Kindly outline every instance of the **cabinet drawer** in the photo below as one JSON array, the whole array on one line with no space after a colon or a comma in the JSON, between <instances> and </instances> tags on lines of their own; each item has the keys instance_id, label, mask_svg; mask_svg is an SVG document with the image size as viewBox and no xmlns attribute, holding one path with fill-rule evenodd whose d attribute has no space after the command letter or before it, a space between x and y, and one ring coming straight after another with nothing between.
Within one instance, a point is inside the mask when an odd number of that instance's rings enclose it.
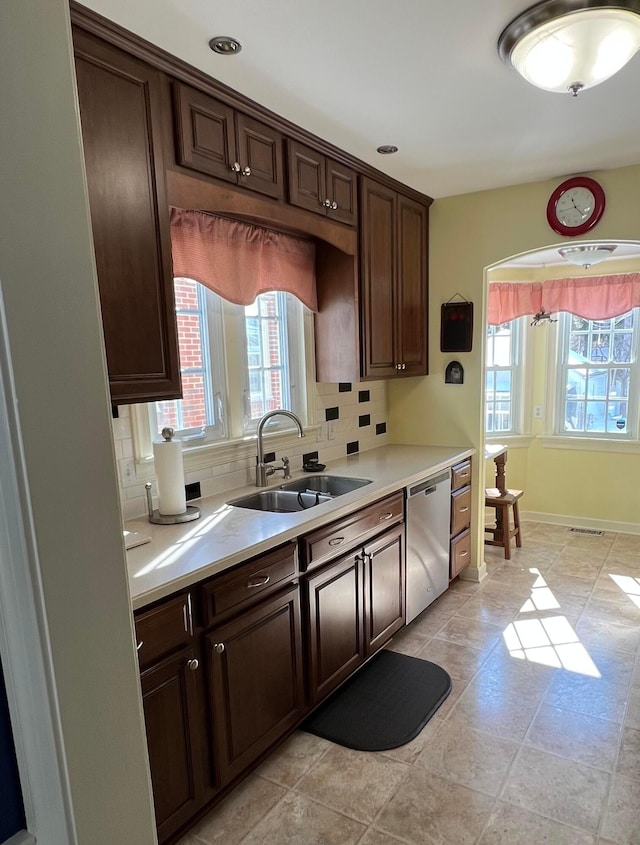
<instances>
[{"instance_id":1,"label":"cabinet drawer","mask_svg":"<svg viewBox=\"0 0 640 845\"><path fill-rule=\"evenodd\" d=\"M465 486L470 484L471 478L471 462L467 460L453 467L451 471L451 488L453 492Z\"/></svg>"},{"instance_id":2,"label":"cabinet drawer","mask_svg":"<svg viewBox=\"0 0 640 845\"><path fill-rule=\"evenodd\" d=\"M139 662L141 670L189 644L192 638L193 626L191 609L192 605L190 593L182 594L163 602L150 610L146 610L135 618L135 628Z\"/></svg>"},{"instance_id":3,"label":"cabinet drawer","mask_svg":"<svg viewBox=\"0 0 640 845\"><path fill-rule=\"evenodd\" d=\"M470 563L471 539L470 529L467 529L451 541L450 560L450 579L454 578Z\"/></svg>"},{"instance_id":4,"label":"cabinet drawer","mask_svg":"<svg viewBox=\"0 0 640 845\"><path fill-rule=\"evenodd\" d=\"M465 487L451 494L451 535L454 536L470 525L471 509L471 487Z\"/></svg>"},{"instance_id":5,"label":"cabinet drawer","mask_svg":"<svg viewBox=\"0 0 640 845\"><path fill-rule=\"evenodd\" d=\"M295 542L286 545L252 560L204 584L202 588L204 603L204 621L207 626L232 610L236 611L251 603L257 598L271 593L283 586L286 581L294 578L297 573L297 556Z\"/></svg>"},{"instance_id":6,"label":"cabinet drawer","mask_svg":"<svg viewBox=\"0 0 640 845\"><path fill-rule=\"evenodd\" d=\"M403 493L398 493L359 511L355 514L318 530L302 538L301 545L302 559L302 568L307 569L312 565L345 551L352 545L390 525L403 519L404 509Z\"/></svg>"}]
</instances>

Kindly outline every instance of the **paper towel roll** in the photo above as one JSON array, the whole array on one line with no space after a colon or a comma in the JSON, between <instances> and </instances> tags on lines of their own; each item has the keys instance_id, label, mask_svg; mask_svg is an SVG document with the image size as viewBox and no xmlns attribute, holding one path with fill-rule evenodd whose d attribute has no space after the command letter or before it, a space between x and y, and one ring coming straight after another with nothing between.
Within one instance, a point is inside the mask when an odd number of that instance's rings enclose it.
<instances>
[{"instance_id":1,"label":"paper towel roll","mask_svg":"<svg viewBox=\"0 0 640 845\"><path fill-rule=\"evenodd\" d=\"M174 515L186 513L185 483L184 478L182 447L181 440L166 440L153 442L155 470L158 491L159 511L161 515Z\"/></svg>"}]
</instances>

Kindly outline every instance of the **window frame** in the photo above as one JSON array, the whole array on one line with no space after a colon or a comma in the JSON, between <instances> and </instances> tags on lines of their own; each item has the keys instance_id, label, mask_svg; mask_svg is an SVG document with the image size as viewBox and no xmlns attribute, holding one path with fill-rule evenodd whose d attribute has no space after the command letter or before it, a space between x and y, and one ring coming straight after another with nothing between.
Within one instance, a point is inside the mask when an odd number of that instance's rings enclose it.
<instances>
[{"instance_id":1,"label":"window frame","mask_svg":"<svg viewBox=\"0 0 640 845\"><path fill-rule=\"evenodd\" d=\"M626 443L638 441L640 422L640 308L630 309L633 316L633 332L630 362L605 362L599 369L607 371L628 367L630 371L627 405L627 422L625 431L588 431L565 429L565 421L567 372L578 367L569 364L568 355L570 350L571 322L573 315L568 312L560 312L555 328L554 353L552 359L555 363L555 383L549 387L553 411L550 428L553 437L566 439L577 442L604 441L611 443ZM586 361L583 370L594 369L594 362ZM588 320L591 334L594 322L605 322ZM609 391L604 399L605 407L609 404ZM606 321L617 319L613 317Z\"/></svg>"},{"instance_id":2,"label":"window frame","mask_svg":"<svg viewBox=\"0 0 640 845\"><path fill-rule=\"evenodd\" d=\"M237 445L255 439L258 420L248 421L245 406L245 396L249 388L244 307L227 301L205 288L208 305L206 309L208 334L212 337L220 337L220 343L209 343L210 364L214 383L220 390L214 390L214 398L221 406L218 426L176 431L176 436L183 440L183 453L220 453L220 464L232 453L237 457ZM285 296L288 330L289 372L297 374L290 381L291 405L302 421L305 430L313 427L313 401L315 382L314 314L292 295L282 291ZM135 456L138 464L149 462L152 457L155 426L155 403L132 406L132 422ZM265 426L266 435L288 434L294 431L293 423L285 417L276 417Z\"/></svg>"},{"instance_id":3,"label":"window frame","mask_svg":"<svg viewBox=\"0 0 640 845\"><path fill-rule=\"evenodd\" d=\"M525 390L527 379L526 367L528 357L526 353L527 337L526 328L526 318L518 317L499 325L511 324L511 352L509 365L504 366L488 365L489 329L499 327L487 324L485 332L485 364L483 372L483 427L485 440L493 440L516 437L525 433L524 429L525 411ZM511 407L511 427L506 430L487 430L488 407L487 376L489 372L503 372L508 370L511 374L511 387L509 399Z\"/></svg>"}]
</instances>

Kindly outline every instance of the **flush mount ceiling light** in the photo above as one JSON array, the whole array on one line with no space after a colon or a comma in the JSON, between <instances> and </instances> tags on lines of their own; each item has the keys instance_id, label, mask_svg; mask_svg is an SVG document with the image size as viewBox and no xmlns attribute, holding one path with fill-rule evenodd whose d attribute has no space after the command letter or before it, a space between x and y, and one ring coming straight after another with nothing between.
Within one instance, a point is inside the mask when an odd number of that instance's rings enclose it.
<instances>
[{"instance_id":1,"label":"flush mount ceiling light","mask_svg":"<svg viewBox=\"0 0 640 845\"><path fill-rule=\"evenodd\" d=\"M613 252L618 246L614 244L599 244L595 245L585 245L559 249L558 251L562 258L571 263L586 268L605 260L610 257Z\"/></svg>"},{"instance_id":2,"label":"flush mount ceiling light","mask_svg":"<svg viewBox=\"0 0 640 845\"><path fill-rule=\"evenodd\" d=\"M395 153L398 151L398 147L394 145L382 145L377 148L377 152L380 154L387 155Z\"/></svg>"},{"instance_id":3,"label":"flush mount ceiling light","mask_svg":"<svg viewBox=\"0 0 640 845\"><path fill-rule=\"evenodd\" d=\"M630 60L640 47L640 0L550 0L543 0L522 13L505 28L498 41L498 50L502 59L513 67L530 83L547 91L572 94L575 98L579 92L599 84L615 74Z\"/></svg>"},{"instance_id":4,"label":"flush mount ceiling light","mask_svg":"<svg viewBox=\"0 0 640 845\"><path fill-rule=\"evenodd\" d=\"M242 45L237 39L226 36L219 36L212 38L209 42L209 46L213 52L222 55L237 55L242 49Z\"/></svg>"}]
</instances>

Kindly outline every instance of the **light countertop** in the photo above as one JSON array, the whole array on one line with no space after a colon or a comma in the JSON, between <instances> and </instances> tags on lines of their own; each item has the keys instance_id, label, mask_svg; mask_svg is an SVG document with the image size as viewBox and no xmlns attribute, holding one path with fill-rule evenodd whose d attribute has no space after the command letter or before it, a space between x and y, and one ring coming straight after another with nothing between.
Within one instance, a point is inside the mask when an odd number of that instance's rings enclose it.
<instances>
[{"instance_id":1,"label":"light countertop","mask_svg":"<svg viewBox=\"0 0 640 845\"><path fill-rule=\"evenodd\" d=\"M255 486L238 488L193 502L201 509L201 517L193 522L177 525L153 525L144 517L126 522L126 530L150 536L152 541L126 552L132 607L138 609L332 521L340 518L404 487L473 455L476 451L470 448L390 445L353 455L327 465L323 473L372 479L372 483L305 511L292 513L271 513L232 507L225 502L256 490ZM292 473L293 479L305 476L311 479L312 475L301 471ZM279 478L268 486L276 489L283 481Z\"/></svg>"}]
</instances>

